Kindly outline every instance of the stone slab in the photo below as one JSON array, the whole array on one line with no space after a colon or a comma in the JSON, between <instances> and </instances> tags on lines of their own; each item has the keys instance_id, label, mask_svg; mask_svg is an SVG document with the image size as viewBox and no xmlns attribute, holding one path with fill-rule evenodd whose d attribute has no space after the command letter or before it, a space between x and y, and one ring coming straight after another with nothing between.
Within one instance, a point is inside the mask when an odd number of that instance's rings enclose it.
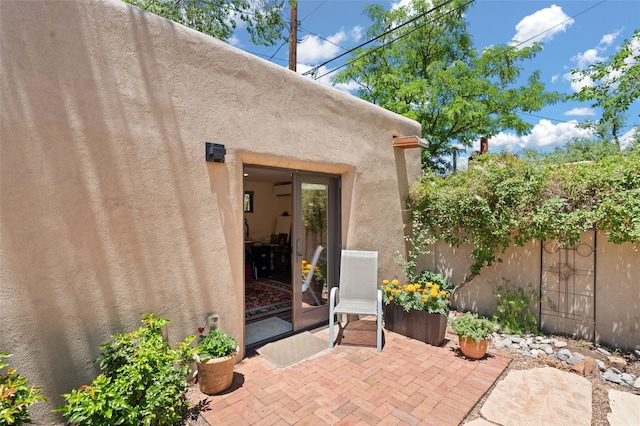
<instances>
[{"instance_id":1,"label":"stone slab","mask_svg":"<svg viewBox=\"0 0 640 426\"><path fill-rule=\"evenodd\" d=\"M635 395L631 393L614 390L609 390L608 393L609 397L611 412L606 416L610 426L640 425L640 395Z\"/></svg>"},{"instance_id":2,"label":"stone slab","mask_svg":"<svg viewBox=\"0 0 640 426\"><path fill-rule=\"evenodd\" d=\"M466 426L496 426L496 424L481 418L479 418L463 424Z\"/></svg>"},{"instance_id":3,"label":"stone slab","mask_svg":"<svg viewBox=\"0 0 640 426\"><path fill-rule=\"evenodd\" d=\"M576 374L562 371L549 367L526 370L512 370L503 380L498 383L481 409L481 413L484 418L492 422L504 425L539 425L542 419L553 419L553 424L580 425L590 426L592 414L592 387L590 381Z\"/></svg>"}]
</instances>

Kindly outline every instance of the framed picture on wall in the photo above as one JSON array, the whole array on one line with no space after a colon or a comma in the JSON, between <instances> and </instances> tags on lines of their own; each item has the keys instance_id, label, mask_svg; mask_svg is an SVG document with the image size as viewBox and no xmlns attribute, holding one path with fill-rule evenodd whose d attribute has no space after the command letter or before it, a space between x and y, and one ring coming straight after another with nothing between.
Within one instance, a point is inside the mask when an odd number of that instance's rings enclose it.
<instances>
[{"instance_id":1,"label":"framed picture on wall","mask_svg":"<svg viewBox=\"0 0 640 426\"><path fill-rule=\"evenodd\" d=\"M245 191L244 194L243 204L243 208L244 212L253 212L254 210L254 192L252 191Z\"/></svg>"}]
</instances>

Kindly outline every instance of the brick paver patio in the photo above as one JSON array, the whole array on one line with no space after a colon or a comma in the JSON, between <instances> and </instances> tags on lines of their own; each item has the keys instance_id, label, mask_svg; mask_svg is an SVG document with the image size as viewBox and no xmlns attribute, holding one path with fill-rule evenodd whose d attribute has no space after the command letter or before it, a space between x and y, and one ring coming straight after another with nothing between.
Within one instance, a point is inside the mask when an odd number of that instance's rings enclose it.
<instances>
[{"instance_id":1,"label":"brick paver patio","mask_svg":"<svg viewBox=\"0 0 640 426\"><path fill-rule=\"evenodd\" d=\"M204 406L203 417L211 425L394 425L399 424L458 425L481 398L488 391L510 362L509 358L490 354L484 359L477 361L466 360L458 351L456 342L448 341L441 347L436 347L384 330L385 342L382 352L378 353L375 347L375 322L368 318L347 325L342 342L331 350L325 350L310 358L285 368L280 368L259 355L247 357L235 366L234 382L229 390L219 395L209 396L196 391L190 393L189 399ZM313 334L328 341L328 331L324 329Z\"/></svg>"}]
</instances>

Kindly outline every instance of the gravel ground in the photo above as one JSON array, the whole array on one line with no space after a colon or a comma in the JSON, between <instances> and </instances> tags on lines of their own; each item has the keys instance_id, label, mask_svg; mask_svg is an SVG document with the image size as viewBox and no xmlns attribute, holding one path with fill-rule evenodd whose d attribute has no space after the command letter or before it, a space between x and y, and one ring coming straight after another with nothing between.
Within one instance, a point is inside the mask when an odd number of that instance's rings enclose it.
<instances>
[{"instance_id":1,"label":"gravel ground","mask_svg":"<svg viewBox=\"0 0 640 426\"><path fill-rule=\"evenodd\" d=\"M590 379L592 386L592 426L608 426L607 414L610 412L608 392L611 389L625 391L620 385L597 378ZM505 356L512 360L496 383L502 380L512 370L520 370L545 367L550 365L538 359L534 359L520 354L513 350L505 348L497 348L491 344L489 352ZM567 348L572 352L578 352L606 362L606 357L596 350L595 346L589 342L572 340L559 336L550 336L568 342ZM616 353L616 355L625 358L628 364L626 372L640 378L640 358L634 354ZM489 395L489 391L478 403L467 416L463 423L482 417L480 411L485 400ZM447 337L456 342L455 335ZM612 349L606 348L609 352L614 353Z\"/></svg>"}]
</instances>

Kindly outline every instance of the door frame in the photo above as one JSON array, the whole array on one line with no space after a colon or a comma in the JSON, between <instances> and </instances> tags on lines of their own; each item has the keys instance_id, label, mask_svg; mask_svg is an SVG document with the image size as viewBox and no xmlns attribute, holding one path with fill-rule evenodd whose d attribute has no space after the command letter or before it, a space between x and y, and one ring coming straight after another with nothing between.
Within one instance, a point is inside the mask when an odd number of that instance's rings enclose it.
<instances>
[{"instance_id":1,"label":"door frame","mask_svg":"<svg viewBox=\"0 0 640 426\"><path fill-rule=\"evenodd\" d=\"M293 330L297 331L323 324L328 322L329 310L328 299L326 304L318 307L303 309L301 285L302 270L301 263L304 254L300 250L303 229L302 218L302 183L308 183L326 185L328 190L327 201L327 239L325 243L326 269L325 273L327 286L327 296L330 292L332 287L337 286L339 275L339 267L341 243L341 177L337 175L331 175L300 171L293 172L292 179L293 226L291 239L292 245L291 262L293 289L292 314Z\"/></svg>"}]
</instances>

